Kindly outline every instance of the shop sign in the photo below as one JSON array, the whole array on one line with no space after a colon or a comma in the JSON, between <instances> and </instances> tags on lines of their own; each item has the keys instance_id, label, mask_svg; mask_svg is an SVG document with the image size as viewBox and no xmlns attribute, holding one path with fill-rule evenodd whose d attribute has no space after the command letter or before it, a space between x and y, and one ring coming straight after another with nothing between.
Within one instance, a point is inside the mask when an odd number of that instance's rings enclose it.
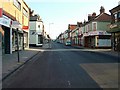
<instances>
[{"instance_id":1,"label":"shop sign","mask_svg":"<svg viewBox=\"0 0 120 90\"><path fill-rule=\"evenodd\" d=\"M88 33L89 35L90 36L95 35L99 35L98 32L99 31L93 31Z\"/></svg>"},{"instance_id":2,"label":"shop sign","mask_svg":"<svg viewBox=\"0 0 120 90\"><path fill-rule=\"evenodd\" d=\"M1 19L0 17L0 24L6 26L6 27L10 27L11 19L10 19L7 17L3 15Z\"/></svg>"},{"instance_id":3,"label":"shop sign","mask_svg":"<svg viewBox=\"0 0 120 90\"><path fill-rule=\"evenodd\" d=\"M22 25L17 21L12 21L12 27L16 29L17 28L21 29L22 27Z\"/></svg>"},{"instance_id":4,"label":"shop sign","mask_svg":"<svg viewBox=\"0 0 120 90\"><path fill-rule=\"evenodd\" d=\"M104 32L99 32L99 35L104 35Z\"/></svg>"},{"instance_id":5,"label":"shop sign","mask_svg":"<svg viewBox=\"0 0 120 90\"><path fill-rule=\"evenodd\" d=\"M112 25L111 23L110 28L111 29L118 27L118 25L116 24Z\"/></svg>"},{"instance_id":6,"label":"shop sign","mask_svg":"<svg viewBox=\"0 0 120 90\"><path fill-rule=\"evenodd\" d=\"M22 29L24 30L28 30L29 28L29 26L23 26Z\"/></svg>"},{"instance_id":7,"label":"shop sign","mask_svg":"<svg viewBox=\"0 0 120 90\"><path fill-rule=\"evenodd\" d=\"M111 35L105 31L91 31L93 32L89 32L89 36L96 35Z\"/></svg>"}]
</instances>

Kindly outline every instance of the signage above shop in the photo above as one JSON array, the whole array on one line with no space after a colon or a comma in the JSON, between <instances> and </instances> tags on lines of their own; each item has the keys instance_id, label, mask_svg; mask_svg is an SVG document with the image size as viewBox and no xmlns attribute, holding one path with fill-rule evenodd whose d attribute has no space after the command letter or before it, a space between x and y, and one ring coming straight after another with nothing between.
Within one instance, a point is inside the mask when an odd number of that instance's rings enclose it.
<instances>
[{"instance_id":1,"label":"signage above shop","mask_svg":"<svg viewBox=\"0 0 120 90\"><path fill-rule=\"evenodd\" d=\"M11 25L14 29L15 28L21 29L22 27L22 25L17 21L12 21L11 23L13 24Z\"/></svg>"},{"instance_id":2,"label":"signage above shop","mask_svg":"<svg viewBox=\"0 0 120 90\"><path fill-rule=\"evenodd\" d=\"M98 35L111 35L105 31L92 31L88 33L89 36Z\"/></svg>"},{"instance_id":3,"label":"signage above shop","mask_svg":"<svg viewBox=\"0 0 120 90\"><path fill-rule=\"evenodd\" d=\"M29 26L23 26L22 29L24 30L28 30L29 28Z\"/></svg>"},{"instance_id":4,"label":"signage above shop","mask_svg":"<svg viewBox=\"0 0 120 90\"><path fill-rule=\"evenodd\" d=\"M0 17L0 24L6 26L6 27L10 27L11 19L4 15L3 14L1 19Z\"/></svg>"},{"instance_id":5,"label":"signage above shop","mask_svg":"<svg viewBox=\"0 0 120 90\"><path fill-rule=\"evenodd\" d=\"M110 26L110 30L111 29L118 27L118 25L116 24L113 25L112 23Z\"/></svg>"}]
</instances>

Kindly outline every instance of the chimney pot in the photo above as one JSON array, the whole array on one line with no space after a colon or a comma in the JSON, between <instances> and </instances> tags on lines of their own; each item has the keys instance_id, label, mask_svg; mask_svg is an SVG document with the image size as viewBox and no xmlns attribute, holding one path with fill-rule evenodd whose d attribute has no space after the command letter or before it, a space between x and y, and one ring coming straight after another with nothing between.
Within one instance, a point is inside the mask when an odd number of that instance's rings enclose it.
<instances>
[{"instance_id":1,"label":"chimney pot","mask_svg":"<svg viewBox=\"0 0 120 90\"><path fill-rule=\"evenodd\" d=\"M100 14L105 13L105 10L103 6L101 6L100 10Z\"/></svg>"}]
</instances>

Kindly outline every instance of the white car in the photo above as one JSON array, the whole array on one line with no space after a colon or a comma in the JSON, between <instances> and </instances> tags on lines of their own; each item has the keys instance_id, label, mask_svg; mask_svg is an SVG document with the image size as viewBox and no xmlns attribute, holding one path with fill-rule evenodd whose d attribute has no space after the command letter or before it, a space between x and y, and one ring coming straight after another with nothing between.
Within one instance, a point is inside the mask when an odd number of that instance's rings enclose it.
<instances>
[{"instance_id":1,"label":"white car","mask_svg":"<svg viewBox=\"0 0 120 90\"><path fill-rule=\"evenodd\" d=\"M72 45L71 44L71 42L70 41L66 41L65 45L68 46Z\"/></svg>"}]
</instances>

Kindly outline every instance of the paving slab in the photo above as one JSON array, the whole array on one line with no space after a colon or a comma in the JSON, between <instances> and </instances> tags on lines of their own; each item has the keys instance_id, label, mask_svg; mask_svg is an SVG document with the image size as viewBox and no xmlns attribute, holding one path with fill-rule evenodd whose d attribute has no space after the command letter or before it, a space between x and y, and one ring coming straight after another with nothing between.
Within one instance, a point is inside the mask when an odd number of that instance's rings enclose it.
<instances>
[{"instance_id":1,"label":"paving slab","mask_svg":"<svg viewBox=\"0 0 120 90\"><path fill-rule=\"evenodd\" d=\"M101 88L118 88L119 85L117 84L120 83L119 81L118 83L118 63L92 63L90 64L80 64L81 67L82 65L83 70L84 68L86 72L99 84Z\"/></svg>"},{"instance_id":2,"label":"paving slab","mask_svg":"<svg viewBox=\"0 0 120 90\"><path fill-rule=\"evenodd\" d=\"M19 51L20 59L19 57L20 61L19 63L18 61L18 57L17 52L15 52L12 54L4 54L2 57L2 79L6 77L12 72L20 66L26 62L31 58L36 55L39 51L35 49L31 49L30 47L30 49Z\"/></svg>"}]
</instances>

